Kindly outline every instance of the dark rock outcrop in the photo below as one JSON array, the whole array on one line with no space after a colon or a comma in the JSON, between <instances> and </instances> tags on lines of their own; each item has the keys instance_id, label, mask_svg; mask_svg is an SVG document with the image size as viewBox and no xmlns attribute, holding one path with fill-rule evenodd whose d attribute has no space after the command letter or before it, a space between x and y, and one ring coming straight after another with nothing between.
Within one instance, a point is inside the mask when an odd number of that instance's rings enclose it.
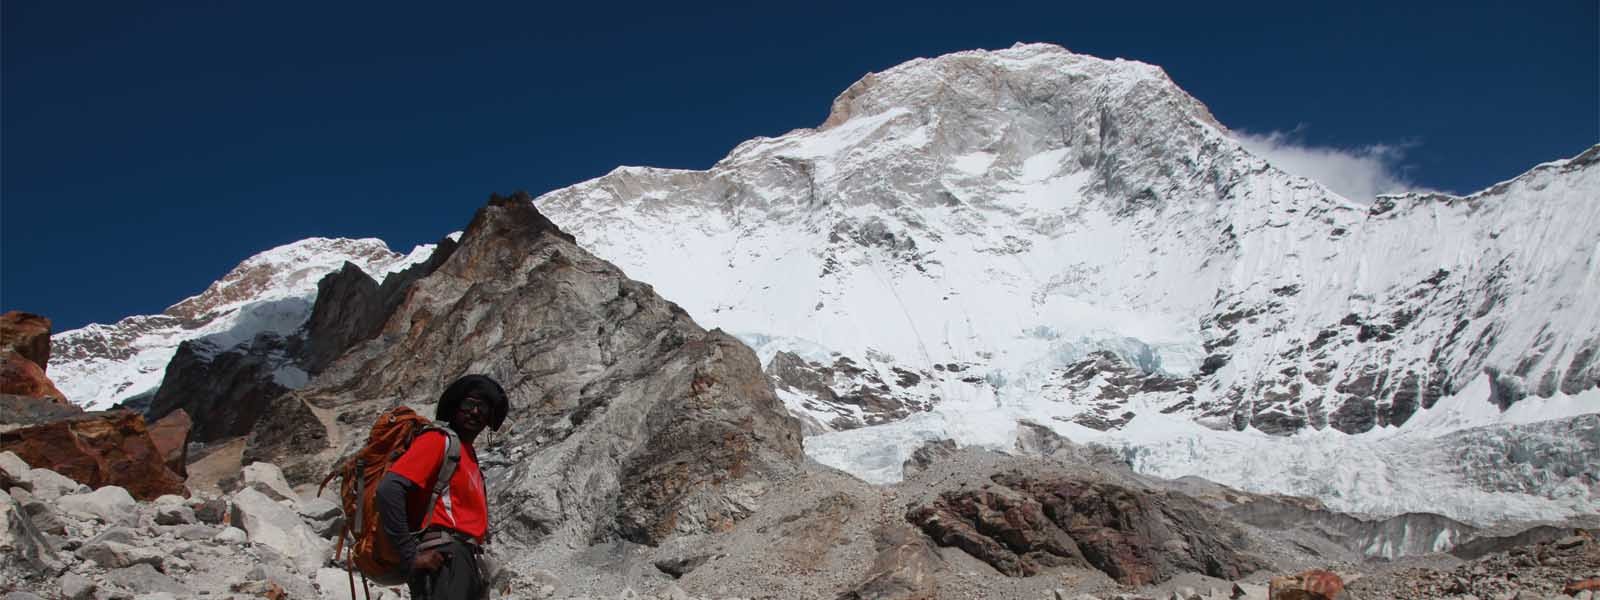
<instances>
[{"instance_id":1,"label":"dark rock outcrop","mask_svg":"<svg viewBox=\"0 0 1600 600\"><path fill-rule=\"evenodd\" d=\"M45 424L0 433L0 451L13 451L31 466L48 469L90 486L118 485L124 488L135 497L148 500L167 494L187 495L182 478L166 466L165 459L150 437L143 417L130 411L105 411L77 416Z\"/></svg>"},{"instance_id":2,"label":"dark rock outcrop","mask_svg":"<svg viewBox=\"0 0 1600 600\"><path fill-rule=\"evenodd\" d=\"M458 244L447 236L438 241L433 252L425 262L413 265L402 271L388 275L381 284L352 263L346 263L341 270L324 277L318 284L317 300L305 327L306 342L302 360L305 369L312 374L320 373L352 347L379 334L388 318L405 298L408 291L415 282L430 274L448 259Z\"/></svg>"},{"instance_id":3,"label":"dark rock outcrop","mask_svg":"<svg viewBox=\"0 0 1600 600\"><path fill-rule=\"evenodd\" d=\"M167 368L165 376L146 413L153 419L161 419L179 408L187 411L193 421L191 436L194 441L207 442L250 434L267 404L290 389L276 376L280 369L295 368L288 356L290 341L272 334L260 334L250 344L230 349L222 349L204 340L193 340L182 343Z\"/></svg>"},{"instance_id":4,"label":"dark rock outcrop","mask_svg":"<svg viewBox=\"0 0 1600 600\"><path fill-rule=\"evenodd\" d=\"M1202 503L1179 493L1142 490L1104 482L1067 478L1037 478L1014 471L993 475L991 487L944 492L932 503L911 508L906 517L942 546L956 546L1010 576L1031 576L1059 566L1090 566L1129 586L1162 582L1185 570L1217 577L1236 579L1265 565L1258 558L1242 553L1246 540L1244 534Z\"/></svg>"},{"instance_id":5,"label":"dark rock outcrop","mask_svg":"<svg viewBox=\"0 0 1600 600\"><path fill-rule=\"evenodd\" d=\"M520 195L491 198L435 270L412 284L374 337L349 349L306 387L276 399L249 438L244 460L273 460L292 481L309 481L359 442L374 415L399 402L427 408L448 382L465 373L486 373L503 384L514 404L508 428L481 438L479 450L490 480L491 504L501 537L531 543L552 536L577 544L608 538L653 545L678 533L723 531L755 510L776 481L793 474L802 459L799 424L778 401L753 352L728 334L701 329L678 307L581 248Z\"/></svg>"}]
</instances>

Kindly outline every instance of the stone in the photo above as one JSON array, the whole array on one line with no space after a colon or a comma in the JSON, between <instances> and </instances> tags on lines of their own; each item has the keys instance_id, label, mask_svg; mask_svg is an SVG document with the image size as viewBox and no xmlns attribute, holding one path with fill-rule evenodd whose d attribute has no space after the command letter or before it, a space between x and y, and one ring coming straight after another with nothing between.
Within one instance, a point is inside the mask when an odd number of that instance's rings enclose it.
<instances>
[{"instance_id":1,"label":"stone","mask_svg":"<svg viewBox=\"0 0 1600 600\"><path fill-rule=\"evenodd\" d=\"M1582 592L1588 592L1600 594L1600 575L1587 578L1576 579L1567 583L1563 589L1563 594L1572 595Z\"/></svg>"},{"instance_id":2,"label":"stone","mask_svg":"<svg viewBox=\"0 0 1600 600\"><path fill-rule=\"evenodd\" d=\"M181 477L169 469L149 436L143 417L131 411L114 410L87 414L39 425L0 432L0 448L12 451L35 468L45 468L92 487L115 485L124 487L137 498L151 500L165 494L187 494Z\"/></svg>"},{"instance_id":3,"label":"stone","mask_svg":"<svg viewBox=\"0 0 1600 600\"><path fill-rule=\"evenodd\" d=\"M16 561L26 568L44 572L54 572L60 568L60 562L53 549L17 501L9 496L0 496L0 555L8 556L7 562Z\"/></svg>"},{"instance_id":4,"label":"stone","mask_svg":"<svg viewBox=\"0 0 1600 600\"><path fill-rule=\"evenodd\" d=\"M50 356L50 337L52 325L49 319L40 315L13 310L0 315L0 351L14 352L22 358L39 366L42 370L48 367Z\"/></svg>"},{"instance_id":5,"label":"stone","mask_svg":"<svg viewBox=\"0 0 1600 600\"><path fill-rule=\"evenodd\" d=\"M187 412L182 409L177 409L150 424L148 434L167 467L181 477L187 477L187 451L191 436L193 423Z\"/></svg>"},{"instance_id":6,"label":"stone","mask_svg":"<svg viewBox=\"0 0 1600 600\"><path fill-rule=\"evenodd\" d=\"M108 524L133 526L138 524L138 505L134 498L127 490L115 485L108 485L86 494L72 494L60 497L56 502L63 510L80 512L96 516Z\"/></svg>"},{"instance_id":7,"label":"stone","mask_svg":"<svg viewBox=\"0 0 1600 600\"><path fill-rule=\"evenodd\" d=\"M248 535L244 530L231 526L223 529L215 535L214 540L220 543L234 545L243 544L248 542Z\"/></svg>"},{"instance_id":8,"label":"stone","mask_svg":"<svg viewBox=\"0 0 1600 600\"><path fill-rule=\"evenodd\" d=\"M243 529L248 535L251 542L267 546L294 561L303 573L315 573L323 564L331 553L331 545L313 532L301 520L298 514L279 504L254 488L247 488L235 494L231 507L231 523Z\"/></svg>"},{"instance_id":9,"label":"stone","mask_svg":"<svg viewBox=\"0 0 1600 600\"><path fill-rule=\"evenodd\" d=\"M70 403L62 404L51 398L34 397L0 392L0 426L11 427L20 427L33 426L81 415L84 413L83 409Z\"/></svg>"},{"instance_id":10,"label":"stone","mask_svg":"<svg viewBox=\"0 0 1600 600\"><path fill-rule=\"evenodd\" d=\"M171 577L159 571L150 564L142 563L112 570L107 575L107 579L120 587L138 594L150 594L163 593L183 597L193 595L193 591Z\"/></svg>"},{"instance_id":11,"label":"stone","mask_svg":"<svg viewBox=\"0 0 1600 600\"><path fill-rule=\"evenodd\" d=\"M64 495L78 493L85 491L86 486L56 472L48 469L40 468L33 468L28 471L28 481L32 487L31 491L37 498L47 501L53 501Z\"/></svg>"},{"instance_id":12,"label":"stone","mask_svg":"<svg viewBox=\"0 0 1600 600\"><path fill-rule=\"evenodd\" d=\"M62 598L66 600L91 600L97 588L93 581L81 575L69 572L61 576L57 581Z\"/></svg>"},{"instance_id":13,"label":"stone","mask_svg":"<svg viewBox=\"0 0 1600 600\"><path fill-rule=\"evenodd\" d=\"M168 494L157 498L152 502L156 505L186 505L188 501L187 499L181 496Z\"/></svg>"},{"instance_id":14,"label":"stone","mask_svg":"<svg viewBox=\"0 0 1600 600\"><path fill-rule=\"evenodd\" d=\"M178 525L195 523L197 519L193 510L187 506L179 505L167 505L157 507L154 518L155 522L159 525Z\"/></svg>"},{"instance_id":15,"label":"stone","mask_svg":"<svg viewBox=\"0 0 1600 600\"><path fill-rule=\"evenodd\" d=\"M1340 598L1345 584L1339 576L1329 571L1312 569L1296 575L1273 578L1269 584L1268 600L1335 600Z\"/></svg>"},{"instance_id":16,"label":"stone","mask_svg":"<svg viewBox=\"0 0 1600 600\"><path fill-rule=\"evenodd\" d=\"M299 514L306 519L312 521L325 521L341 515L342 510L338 503L325 497L320 496L299 504L298 509Z\"/></svg>"},{"instance_id":17,"label":"stone","mask_svg":"<svg viewBox=\"0 0 1600 600\"><path fill-rule=\"evenodd\" d=\"M138 545L144 536L141 533L130 527L110 527L89 540L88 543L103 542L114 542L129 545Z\"/></svg>"},{"instance_id":18,"label":"stone","mask_svg":"<svg viewBox=\"0 0 1600 600\"><path fill-rule=\"evenodd\" d=\"M1253 584L1240 582L1235 582L1232 586L1229 596L1230 600L1268 600L1268 587L1264 585Z\"/></svg>"},{"instance_id":19,"label":"stone","mask_svg":"<svg viewBox=\"0 0 1600 600\"><path fill-rule=\"evenodd\" d=\"M276 464L263 462L258 462L243 466L242 471L242 481L244 486L256 490L274 500L289 500L293 502L298 502L299 498L285 478L282 472Z\"/></svg>"},{"instance_id":20,"label":"stone","mask_svg":"<svg viewBox=\"0 0 1600 600\"><path fill-rule=\"evenodd\" d=\"M44 600L43 598L33 593L22 591L12 591L0 596L0 600Z\"/></svg>"},{"instance_id":21,"label":"stone","mask_svg":"<svg viewBox=\"0 0 1600 600\"><path fill-rule=\"evenodd\" d=\"M51 403L64 406L72 405L64 395L46 375L43 367L13 351L0 349L0 393L25 397L43 399Z\"/></svg>"},{"instance_id":22,"label":"stone","mask_svg":"<svg viewBox=\"0 0 1600 600\"><path fill-rule=\"evenodd\" d=\"M222 523L227 513L228 505L226 501L220 498L208 498L193 507L196 517L200 522L213 525L217 525Z\"/></svg>"},{"instance_id":23,"label":"stone","mask_svg":"<svg viewBox=\"0 0 1600 600\"><path fill-rule=\"evenodd\" d=\"M136 565L143 565L159 568L164 565L165 554L159 551L112 541L93 541L86 544L76 552L80 558L93 562L103 568L109 569L124 568Z\"/></svg>"},{"instance_id":24,"label":"stone","mask_svg":"<svg viewBox=\"0 0 1600 600\"><path fill-rule=\"evenodd\" d=\"M1574 535L1562 538L1554 542L1555 548L1559 550L1566 550L1579 547L1590 541L1586 536Z\"/></svg>"},{"instance_id":25,"label":"stone","mask_svg":"<svg viewBox=\"0 0 1600 600\"><path fill-rule=\"evenodd\" d=\"M362 597L352 597L351 592L351 586L350 573L344 570L324 567L316 571L315 582L320 591L322 600L362 600ZM358 592L364 589L358 574L355 586Z\"/></svg>"},{"instance_id":26,"label":"stone","mask_svg":"<svg viewBox=\"0 0 1600 600\"><path fill-rule=\"evenodd\" d=\"M210 525L198 524L190 524L173 527L171 531L174 536L180 539L194 541L201 541L214 539L223 531Z\"/></svg>"},{"instance_id":27,"label":"stone","mask_svg":"<svg viewBox=\"0 0 1600 600\"><path fill-rule=\"evenodd\" d=\"M20 487L25 490L32 491L32 483L27 479L31 467L13 452L0 452L0 489L8 490L14 487Z\"/></svg>"}]
</instances>

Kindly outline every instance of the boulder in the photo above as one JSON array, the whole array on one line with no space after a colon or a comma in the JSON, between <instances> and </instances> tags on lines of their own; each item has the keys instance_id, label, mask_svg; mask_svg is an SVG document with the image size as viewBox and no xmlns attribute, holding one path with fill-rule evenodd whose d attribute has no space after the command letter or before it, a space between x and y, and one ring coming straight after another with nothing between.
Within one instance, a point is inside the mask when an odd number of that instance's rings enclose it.
<instances>
[{"instance_id":1,"label":"boulder","mask_svg":"<svg viewBox=\"0 0 1600 600\"><path fill-rule=\"evenodd\" d=\"M32 492L32 483L28 479L29 465L14 453L8 451L0 453L0 490L9 490L16 487Z\"/></svg>"},{"instance_id":2,"label":"boulder","mask_svg":"<svg viewBox=\"0 0 1600 600\"><path fill-rule=\"evenodd\" d=\"M8 350L0 350L0 394L9 394L26 397L45 399L52 403L62 405L70 405L64 395L45 374L44 368L16 352Z\"/></svg>"},{"instance_id":3,"label":"boulder","mask_svg":"<svg viewBox=\"0 0 1600 600\"><path fill-rule=\"evenodd\" d=\"M325 497L319 496L298 505L298 511L301 516L312 521L324 521L340 515L342 510L339 504Z\"/></svg>"},{"instance_id":4,"label":"boulder","mask_svg":"<svg viewBox=\"0 0 1600 600\"><path fill-rule=\"evenodd\" d=\"M1337 600L1342 594L1344 587L1342 579L1332 572L1313 569L1294 575L1274 578L1269 582L1269 600Z\"/></svg>"},{"instance_id":5,"label":"boulder","mask_svg":"<svg viewBox=\"0 0 1600 600\"><path fill-rule=\"evenodd\" d=\"M197 519L193 509L183 505L161 505L156 507L154 519L157 524L170 526L196 523Z\"/></svg>"},{"instance_id":6,"label":"boulder","mask_svg":"<svg viewBox=\"0 0 1600 600\"><path fill-rule=\"evenodd\" d=\"M52 399L0 393L0 429L15 426L33 426L83 414L83 410L75 405L58 403Z\"/></svg>"},{"instance_id":7,"label":"boulder","mask_svg":"<svg viewBox=\"0 0 1600 600\"><path fill-rule=\"evenodd\" d=\"M194 595L194 592L168 575L162 573L148 564L142 563L127 567L115 569L107 574L107 579L119 586L137 594L170 594L177 597L188 597Z\"/></svg>"},{"instance_id":8,"label":"boulder","mask_svg":"<svg viewBox=\"0 0 1600 600\"><path fill-rule=\"evenodd\" d=\"M177 409L149 425L149 433L152 441L168 468L181 477L187 477L187 448L191 437L192 421L187 412L181 409Z\"/></svg>"},{"instance_id":9,"label":"boulder","mask_svg":"<svg viewBox=\"0 0 1600 600\"><path fill-rule=\"evenodd\" d=\"M255 462L243 467L241 476L245 487L258 491L274 500L287 500L298 503L299 498L285 478L281 470L275 464L263 462Z\"/></svg>"},{"instance_id":10,"label":"boulder","mask_svg":"<svg viewBox=\"0 0 1600 600\"><path fill-rule=\"evenodd\" d=\"M35 497L45 501L52 501L66 494L86 493L90 491L89 487L51 470L43 468L33 468L28 471L27 480Z\"/></svg>"},{"instance_id":11,"label":"boulder","mask_svg":"<svg viewBox=\"0 0 1600 600\"><path fill-rule=\"evenodd\" d=\"M325 567L318 570L315 577L315 582L321 593L321 598L325 600L362 600L361 596L351 596L351 588L350 575L346 570ZM358 590L363 589L362 585L359 581L355 586Z\"/></svg>"},{"instance_id":12,"label":"boulder","mask_svg":"<svg viewBox=\"0 0 1600 600\"><path fill-rule=\"evenodd\" d=\"M91 580L81 575L69 572L58 579L58 584L62 598L66 600L92 600L97 585Z\"/></svg>"},{"instance_id":13,"label":"boulder","mask_svg":"<svg viewBox=\"0 0 1600 600\"><path fill-rule=\"evenodd\" d=\"M244 530L231 526L223 529L215 535L214 540L219 543L234 545L246 543L249 540L248 535Z\"/></svg>"},{"instance_id":14,"label":"boulder","mask_svg":"<svg viewBox=\"0 0 1600 600\"><path fill-rule=\"evenodd\" d=\"M165 553L160 551L109 540L90 541L76 551L79 557L92 562L106 569L119 569L137 565L159 568L163 566L165 561Z\"/></svg>"},{"instance_id":15,"label":"boulder","mask_svg":"<svg viewBox=\"0 0 1600 600\"><path fill-rule=\"evenodd\" d=\"M35 468L46 468L93 487L112 485L124 487L137 498L149 500L165 494L187 495L182 478L170 470L148 434L143 417L131 411L114 410L87 414L53 422L0 433L0 449L12 451Z\"/></svg>"},{"instance_id":16,"label":"boulder","mask_svg":"<svg viewBox=\"0 0 1600 600\"><path fill-rule=\"evenodd\" d=\"M231 523L245 531L253 543L264 545L293 560L303 573L313 573L322 566L331 552L331 545L317 535L301 521L299 515L253 488L247 488L235 494L231 506Z\"/></svg>"},{"instance_id":17,"label":"boulder","mask_svg":"<svg viewBox=\"0 0 1600 600\"><path fill-rule=\"evenodd\" d=\"M222 524L225 517L227 515L228 505L226 501L220 498L209 498L192 507L198 520L203 523L214 525Z\"/></svg>"},{"instance_id":18,"label":"boulder","mask_svg":"<svg viewBox=\"0 0 1600 600\"><path fill-rule=\"evenodd\" d=\"M184 525L174 526L171 530L172 535L179 539L194 541L201 541L213 539L222 531L214 526L199 524L188 524Z\"/></svg>"},{"instance_id":19,"label":"boulder","mask_svg":"<svg viewBox=\"0 0 1600 600\"><path fill-rule=\"evenodd\" d=\"M60 563L50 545L20 505L10 495L0 495L0 554L8 557L6 562L20 563L21 567L34 571L54 572L60 568Z\"/></svg>"},{"instance_id":20,"label":"boulder","mask_svg":"<svg viewBox=\"0 0 1600 600\"><path fill-rule=\"evenodd\" d=\"M332 538L338 534L345 522L341 507L333 501L323 497L316 497L300 505L297 510L306 523L320 536L324 538Z\"/></svg>"},{"instance_id":21,"label":"boulder","mask_svg":"<svg viewBox=\"0 0 1600 600\"><path fill-rule=\"evenodd\" d=\"M0 316L0 351L8 351L17 353L27 360L43 368L48 366L50 355L50 347L51 321L46 317L20 311L9 311Z\"/></svg>"},{"instance_id":22,"label":"boulder","mask_svg":"<svg viewBox=\"0 0 1600 600\"><path fill-rule=\"evenodd\" d=\"M107 485L87 494L71 494L60 497L57 501L57 505L64 510L84 513L96 516L105 522L114 525L136 526L138 522L138 506L136 501L128 491L120 487Z\"/></svg>"}]
</instances>

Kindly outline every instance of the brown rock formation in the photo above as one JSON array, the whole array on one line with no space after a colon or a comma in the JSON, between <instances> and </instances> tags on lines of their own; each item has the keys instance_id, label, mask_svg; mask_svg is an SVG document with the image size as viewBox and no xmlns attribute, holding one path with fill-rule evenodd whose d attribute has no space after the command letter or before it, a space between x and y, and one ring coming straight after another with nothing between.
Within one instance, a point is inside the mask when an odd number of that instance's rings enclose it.
<instances>
[{"instance_id":1,"label":"brown rock formation","mask_svg":"<svg viewBox=\"0 0 1600 600\"><path fill-rule=\"evenodd\" d=\"M92 487L116 485L126 488L136 498L150 500L165 494L187 495L182 478L167 467L163 456L151 439L142 415L129 411L116 410L86 414L40 425L0 433L0 451L12 451L33 467L49 469Z\"/></svg>"},{"instance_id":2,"label":"brown rock formation","mask_svg":"<svg viewBox=\"0 0 1600 600\"><path fill-rule=\"evenodd\" d=\"M1163 582L1179 571L1199 572L1216 577L1235 579L1263 566L1260 561L1234 549L1246 538L1235 527L1225 522L1216 511L1182 494L1142 490L1096 481L1065 478L1040 479L1009 471L990 477L995 485L945 492L933 503L912 508L906 517L941 545L958 547L1010 576L1031 576L1057 566L1091 566L1130 586Z\"/></svg>"},{"instance_id":3,"label":"brown rock formation","mask_svg":"<svg viewBox=\"0 0 1600 600\"><path fill-rule=\"evenodd\" d=\"M39 315L18 311L9 311L0 316L0 350L9 350L14 351L38 365L42 371L47 367L50 356L50 343L51 323L49 319Z\"/></svg>"},{"instance_id":4,"label":"brown rock formation","mask_svg":"<svg viewBox=\"0 0 1600 600\"><path fill-rule=\"evenodd\" d=\"M45 399L57 404L70 404L65 397L45 374L44 367L13 350L0 350L0 394L8 394Z\"/></svg>"},{"instance_id":5,"label":"brown rock formation","mask_svg":"<svg viewBox=\"0 0 1600 600\"><path fill-rule=\"evenodd\" d=\"M178 409L149 425L149 435L168 468L181 477L187 477L187 445L190 440L192 421L186 411Z\"/></svg>"},{"instance_id":6,"label":"brown rock formation","mask_svg":"<svg viewBox=\"0 0 1600 600\"><path fill-rule=\"evenodd\" d=\"M1272 579L1269 586L1269 600L1335 600L1341 597L1344 587L1342 579L1334 573L1323 570L1309 570L1296 575L1279 577Z\"/></svg>"}]
</instances>

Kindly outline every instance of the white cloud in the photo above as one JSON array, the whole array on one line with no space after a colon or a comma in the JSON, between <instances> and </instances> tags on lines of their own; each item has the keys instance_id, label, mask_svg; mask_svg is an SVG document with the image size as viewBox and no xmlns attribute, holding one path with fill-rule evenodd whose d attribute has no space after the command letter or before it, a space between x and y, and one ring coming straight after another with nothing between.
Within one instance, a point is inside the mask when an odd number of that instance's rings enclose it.
<instances>
[{"instance_id":1,"label":"white cloud","mask_svg":"<svg viewBox=\"0 0 1600 600\"><path fill-rule=\"evenodd\" d=\"M1292 174L1309 178L1353 201L1369 203L1379 194L1413 191L1435 191L1410 181L1402 172L1405 150L1413 145L1378 144L1353 148L1315 147L1294 140L1296 132L1273 132L1263 135L1235 131L1237 140L1248 150L1264 158L1275 167Z\"/></svg>"}]
</instances>

